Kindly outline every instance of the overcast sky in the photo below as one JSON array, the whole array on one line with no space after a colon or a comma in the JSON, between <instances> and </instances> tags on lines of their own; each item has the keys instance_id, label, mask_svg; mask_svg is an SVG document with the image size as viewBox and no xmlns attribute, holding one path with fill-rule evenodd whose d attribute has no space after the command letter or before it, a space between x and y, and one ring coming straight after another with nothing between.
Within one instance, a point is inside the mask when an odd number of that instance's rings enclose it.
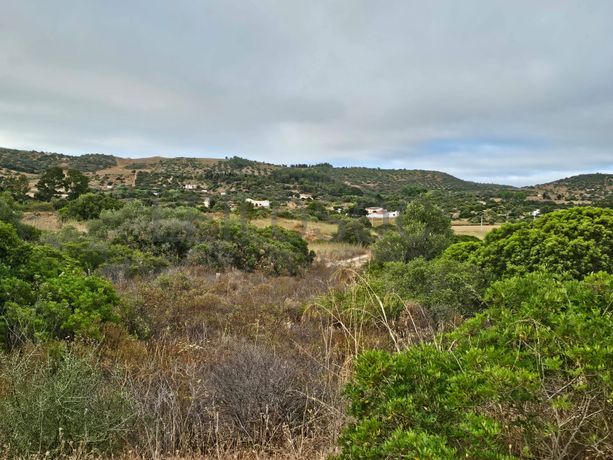
<instances>
[{"instance_id":1,"label":"overcast sky","mask_svg":"<svg viewBox=\"0 0 613 460\"><path fill-rule=\"evenodd\" d=\"M309 0L130 1L108 0L0 0L0 146L62 152L73 154L97 152L128 156L238 156L284 164L328 161L334 164L442 170L466 179L521 185L542 182L582 172L613 172L613 0L528 0L317 1Z\"/></svg>"}]
</instances>

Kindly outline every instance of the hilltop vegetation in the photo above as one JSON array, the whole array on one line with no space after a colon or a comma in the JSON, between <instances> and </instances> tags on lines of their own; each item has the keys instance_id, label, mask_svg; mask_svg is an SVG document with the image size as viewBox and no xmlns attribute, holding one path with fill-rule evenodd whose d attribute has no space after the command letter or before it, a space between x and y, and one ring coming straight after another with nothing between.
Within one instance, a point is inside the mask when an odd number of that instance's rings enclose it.
<instances>
[{"instance_id":1,"label":"hilltop vegetation","mask_svg":"<svg viewBox=\"0 0 613 460\"><path fill-rule=\"evenodd\" d=\"M12 458L166 458L209 456L220 458L337 458L341 459L452 458L609 458L613 455L612 378L613 209L529 200L528 191L464 182L441 173L340 168L327 165L274 166L234 157L223 160L176 159L110 160L96 156L84 158L96 172L81 172L68 157L44 155L49 162L37 173L3 172L0 191L0 455ZM453 219L496 221L509 220L481 240L452 233ZM40 230L22 222L25 213L53 215L61 221L56 230ZM364 215L369 205L401 210L397 217L379 222ZM38 161L39 153L32 152L11 165Z\"/></svg>"},{"instance_id":2,"label":"hilltop vegetation","mask_svg":"<svg viewBox=\"0 0 613 460\"><path fill-rule=\"evenodd\" d=\"M610 175L602 174L577 176L552 183L523 189L500 185L467 182L442 172L417 170L396 170L350 167L335 168L328 164L304 165L275 165L249 160L234 156L223 159L179 158L146 158L133 160L98 154L71 156L61 154L0 149L0 190L14 190L21 187L21 193L34 193L39 179L54 168L84 172L92 189L111 193L118 199L139 199L149 203L181 204L220 212L241 208L246 198L269 201L271 208L281 217L301 219L304 214L319 220L333 220L340 215L363 216L367 207L382 207L392 211L401 210L416 197L425 193L454 219L470 223L491 224L527 219L537 210L542 213L574 206L595 203L601 206L610 206L611 188ZM309 195L313 200L301 198Z\"/></svg>"}]
</instances>

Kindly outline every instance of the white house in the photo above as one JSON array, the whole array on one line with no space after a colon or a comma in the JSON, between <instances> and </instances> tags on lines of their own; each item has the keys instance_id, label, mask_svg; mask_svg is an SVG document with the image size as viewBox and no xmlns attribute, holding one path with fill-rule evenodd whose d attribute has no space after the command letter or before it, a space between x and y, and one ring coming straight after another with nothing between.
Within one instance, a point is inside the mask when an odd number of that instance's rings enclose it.
<instances>
[{"instance_id":1,"label":"white house","mask_svg":"<svg viewBox=\"0 0 613 460\"><path fill-rule=\"evenodd\" d=\"M540 214L540 209L535 209L537 210L534 210L531 214L533 218L535 218L539 216Z\"/></svg>"},{"instance_id":2,"label":"white house","mask_svg":"<svg viewBox=\"0 0 613 460\"><path fill-rule=\"evenodd\" d=\"M299 195L299 199L302 200L312 200L313 198L312 194L308 193L300 193Z\"/></svg>"},{"instance_id":3,"label":"white house","mask_svg":"<svg viewBox=\"0 0 613 460\"><path fill-rule=\"evenodd\" d=\"M372 207L370 208L366 208L367 218L372 219L386 219L395 218L399 216L399 211L388 211L384 208L378 207Z\"/></svg>"},{"instance_id":4,"label":"white house","mask_svg":"<svg viewBox=\"0 0 613 460\"><path fill-rule=\"evenodd\" d=\"M208 197L206 197L203 202L204 207L209 208L211 203L210 202L210 198Z\"/></svg>"},{"instance_id":5,"label":"white house","mask_svg":"<svg viewBox=\"0 0 613 460\"><path fill-rule=\"evenodd\" d=\"M197 187L195 185L191 184L185 184L184 186L185 190L193 190Z\"/></svg>"},{"instance_id":6,"label":"white house","mask_svg":"<svg viewBox=\"0 0 613 460\"><path fill-rule=\"evenodd\" d=\"M270 206L270 201L268 200L263 200L259 201L248 198L245 201L252 204L254 207L259 208L269 208Z\"/></svg>"}]
</instances>

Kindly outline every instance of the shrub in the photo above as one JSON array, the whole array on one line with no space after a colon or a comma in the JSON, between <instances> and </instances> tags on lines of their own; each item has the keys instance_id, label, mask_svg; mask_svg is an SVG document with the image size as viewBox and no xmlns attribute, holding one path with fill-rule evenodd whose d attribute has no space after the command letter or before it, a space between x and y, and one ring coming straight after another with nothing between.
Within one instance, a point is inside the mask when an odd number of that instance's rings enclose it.
<instances>
[{"instance_id":1,"label":"shrub","mask_svg":"<svg viewBox=\"0 0 613 460\"><path fill-rule=\"evenodd\" d=\"M484 274L475 265L442 259L427 261L421 257L413 260L406 264L397 262L385 264L382 269L375 272L379 283L398 294L402 299L416 301L432 316L437 324L450 319L455 315L470 316L481 310L484 307L482 297L487 286L487 280Z\"/></svg>"},{"instance_id":2,"label":"shrub","mask_svg":"<svg viewBox=\"0 0 613 460\"><path fill-rule=\"evenodd\" d=\"M312 414L322 397L321 390L312 383L317 381L314 369L309 369L297 360L285 358L263 345L242 343L238 342L230 347L223 360L211 369L210 386L213 407L219 414L224 436L238 442L264 446L272 444L280 445L288 436L292 437L309 431L314 420Z\"/></svg>"},{"instance_id":3,"label":"shrub","mask_svg":"<svg viewBox=\"0 0 613 460\"><path fill-rule=\"evenodd\" d=\"M565 273L575 278L581 278L599 270L613 272L613 210L588 207L557 211L547 214L533 221L504 225L488 234L483 244L471 243L460 243L449 248L446 256L458 260L468 260L484 268L499 278L541 270L559 274Z\"/></svg>"},{"instance_id":4,"label":"shrub","mask_svg":"<svg viewBox=\"0 0 613 460\"><path fill-rule=\"evenodd\" d=\"M79 220L90 220L99 218L102 211L107 210L117 210L122 207L122 203L118 200L108 195L97 193L87 193L68 203L68 205L60 210L60 212L63 218L73 218Z\"/></svg>"},{"instance_id":5,"label":"shrub","mask_svg":"<svg viewBox=\"0 0 613 460\"><path fill-rule=\"evenodd\" d=\"M613 315L609 307L613 301L613 275L599 273L578 281L560 282L550 275L533 274L496 283L490 289L486 300L491 307L433 343L417 345L399 353L372 351L359 356L353 379L347 389L355 422L347 428L342 438L340 459L416 457L421 458L471 458L476 459L515 458L610 458L613 454L613 444L609 431L612 421L613 407L610 395L613 390Z\"/></svg>"},{"instance_id":6,"label":"shrub","mask_svg":"<svg viewBox=\"0 0 613 460\"><path fill-rule=\"evenodd\" d=\"M3 288L0 292L0 341L9 347L21 342L25 339L48 339L81 337L99 339L101 335L101 328L104 323L116 321L115 311L120 300L109 282L93 276L86 277L79 270L76 263L62 253L48 246L28 244L19 238L12 226L0 222L0 284Z\"/></svg>"},{"instance_id":7,"label":"shrub","mask_svg":"<svg viewBox=\"0 0 613 460\"><path fill-rule=\"evenodd\" d=\"M0 379L2 386L0 393L0 445L5 446L12 457L37 455L69 455L74 451L110 454L120 449L130 428L130 403L123 394L117 380L113 376L105 377L90 357L80 357L69 350L57 360L45 355L44 351L37 349L7 356L0 354Z\"/></svg>"},{"instance_id":8,"label":"shrub","mask_svg":"<svg viewBox=\"0 0 613 460\"><path fill-rule=\"evenodd\" d=\"M332 240L336 242L343 242L363 246L367 246L371 244L373 240L370 229L371 229L371 225L367 219L365 223L362 219L353 219L349 220L343 220L339 222L338 231L333 237Z\"/></svg>"},{"instance_id":9,"label":"shrub","mask_svg":"<svg viewBox=\"0 0 613 460\"><path fill-rule=\"evenodd\" d=\"M441 209L437 207L426 197L422 197L411 202L397 220L397 231L386 231L373 246L373 261L380 263L396 261L405 262L420 257L431 259L439 255L453 240L453 233L451 229L451 220Z\"/></svg>"}]
</instances>

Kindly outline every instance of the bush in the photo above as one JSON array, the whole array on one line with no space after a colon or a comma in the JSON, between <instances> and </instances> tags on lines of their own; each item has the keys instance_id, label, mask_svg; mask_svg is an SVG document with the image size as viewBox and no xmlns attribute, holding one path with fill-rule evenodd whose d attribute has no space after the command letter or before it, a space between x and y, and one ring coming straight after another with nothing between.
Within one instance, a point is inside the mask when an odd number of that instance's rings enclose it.
<instances>
[{"instance_id":1,"label":"bush","mask_svg":"<svg viewBox=\"0 0 613 460\"><path fill-rule=\"evenodd\" d=\"M339 222L338 231L333 237L332 240L336 242L343 242L363 246L367 246L371 244L373 240L370 230L372 226L367 219L365 223L362 219L352 219L350 220L343 220Z\"/></svg>"},{"instance_id":2,"label":"bush","mask_svg":"<svg viewBox=\"0 0 613 460\"><path fill-rule=\"evenodd\" d=\"M104 323L116 321L115 311L119 303L119 299L110 283L94 276L85 277L77 267L76 263L62 253L48 246L29 244L20 239L12 226L0 222L0 306L0 342L7 346L13 346L27 339L48 339L81 337L99 339L101 335L101 329Z\"/></svg>"},{"instance_id":3,"label":"bush","mask_svg":"<svg viewBox=\"0 0 613 460\"><path fill-rule=\"evenodd\" d=\"M50 455L54 457L70 454L74 451L112 454L120 449L130 428L130 403L122 393L117 380L113 376L105 378L90 357L80 357L69 351L57 360L45 355L44 351L38 349L8 356L0 354L0 379L2 386L0 393L0 445L5 446L11 456Z\"/></svg>"},{"instance_id":4,"label":"bush","mask_svg":"<svg viewBox=\"0 0 613 460\"><path fill-rule=\"evenodd\" d=\"M541 270L560 274L564 273L576 278L581 278L598 271L613 272L613 210L588 207L552 212L533 221L513 224L506 224L488 234L483 243L459 243L448 248L446 256L458 260L468 260L484 268L498 278L513 276Z\"/></svg>"},{"instance_id":5,"label":"bush","mask_svg":"<svg viewBox=\"0 0 613 460\"><path fill-rule=\"evenodd\" d=\"M278 227L261 229L235 221L226 221L221 223L212 222L204 227L202 237L204 242L197 245L191 250L187 260L191 263L221 269L232 267L248 271L260 270L266 273L280 275L296 275L310 264L314 258L314 254L309 250L307 244L298 233Z\"/></svg>"},{"instance_id":6,"label":"bush","mask_svg":"<svg viewBox=\"0 0 613 460\"><path fill-rule=\"evenodd\" d=\"M311 429L314 421L312 414L322 398L321 389L309 387L309 382L316 382L315 371L307 368L296 360L284 358L265 346L238 342L229 348L224 359L211 369L210 384L213 408L218 411L224 436L234 441L263 446L274 444L282 444L287 438L306 433Z\"/></svg>"},{"instance_id":7,"label":"bush","mask_svg":"<svg viewBox=\"0 0 613 460\"><path fill-rule=\"evenodd\" d=\"M431 259L439 255L453 240L453 235L450 218L439 208L434 205L427 197L422 197L411 202L397 220L397 231L386 231L373 246L373 260L378 263L393 262L407 262L415 258L420 257Z\"/></svg>"},{"instance_id":8,"label":"bush","mask_svg":"<svg viewBox=\"0 0 613 460\"><path fill-rule=\"evenodd\" d=\"M108 195L97 193L87 193L68 203L68 205L60 210L60 213L63 218L73 218L79 220L90 220L99 218L102 211L107 210L117 210L122 207L122 203L118 200Z\"/></svg>"},{"instance_id":9,"label":"bush","mask_svg":"<svg viewBox=\"0 0 613 460\"><path fill-rule=\"evenodd\" d=\"M613 406L610 396L613 389L613 315L610 309L613 299L613 275L599 273L578 281L560 282L550 275L533 274L496 283L490 289L486 300L491 307L433 343L414 346L404 352L392 354L379 351L368 352L359 357L353 379L347 389L355 422L347 428L342 438L340 459L413 457L439 459L471 458L476 459L508 458L611 458L613 450L609 429L612 422Z\"/></svg>"},{"instance_id":10,"label":"bush","mask_svg":"<svg viewBox=\"0 0 613 460\"><path fill-rule=\"evenodd\" d=\"M378 283L382 284L386 289L394 291L404 300L411 300L417 302L429 313L437 324L449 320L458 315L465 316L472 316L484 307L482 297L487 286L487 278L475 265L442 259L427 261L421 257L406 264L397 262L385 264L382 269L376 272Z\"/></svg>"}]
</instances>

